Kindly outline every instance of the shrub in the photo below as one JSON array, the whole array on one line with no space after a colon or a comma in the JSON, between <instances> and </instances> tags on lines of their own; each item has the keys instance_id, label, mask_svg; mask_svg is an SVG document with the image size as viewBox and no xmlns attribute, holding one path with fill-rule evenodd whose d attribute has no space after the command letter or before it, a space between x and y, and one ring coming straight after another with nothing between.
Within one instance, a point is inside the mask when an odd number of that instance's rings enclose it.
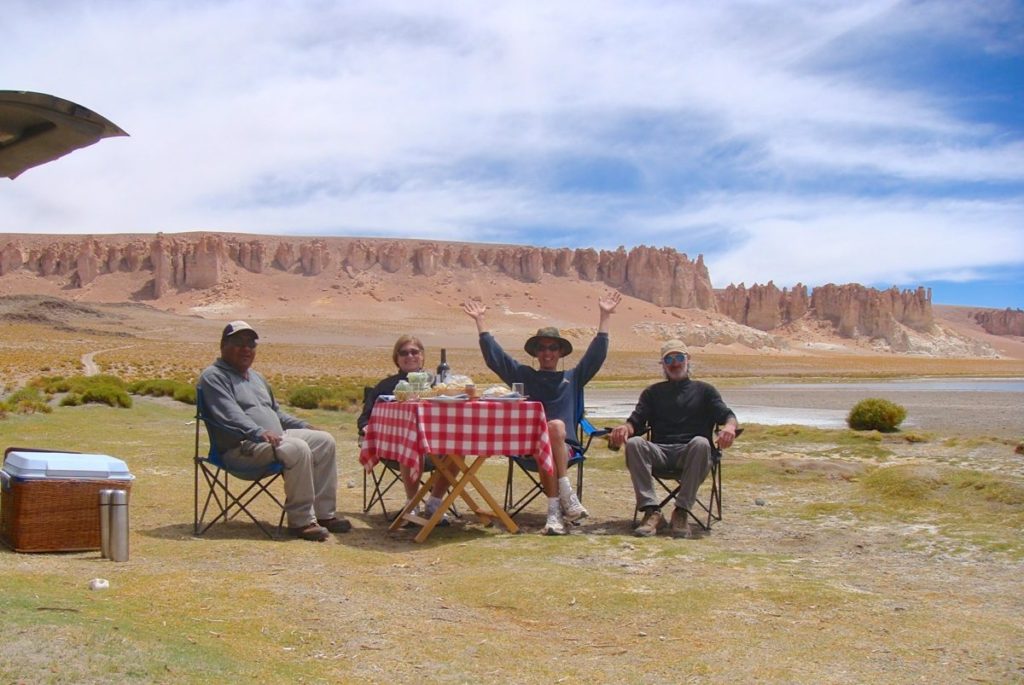
<instances>
[{"instance_id":1,"label":"shrub","mask_svg":"<svg viewBox=\"0 0 1024 685\"><path fill-rule=\"evenodd\" d=\"M70 381L64 377L60 376L44 376L33 380L28 385L38 388L44 392L51 393L68 392L70 389Z\"/></svg>"},{"instance_id":2,"label":"shrub","mask_svg":"<svg viewBox=\"0 0 1024 685\"><path fill-rule=\"evenodd\" d=\"M65 395L60 402L60 406L79 406L83 403L82 396L77 393L72 392Z\"/></svg>"},{"instance_id":3,"label":"shrub","mask_svg":"<svg viewBox=\"0 0 1024 685\"><path fill-rule=\"evenodd\" d=\"M45 398L37 387L27 386L16 391L10 395L4 403L8 411L23 414L29 414L38 412L43 413L51 413L52 409L47 402L47 398Z\"/></svg>"},{"instance_id":4,"label":"shrub","mask_svg":"<svg viewBox=\"0 0 1024 685\"><path fill-rule=\"evenodd\" d=\"M170 397L177 401L188 404L195 404L195 388L193 384L171 379L146 379L131 383L126 390L133 394L161 397Z\"/></svg>"},{"instance_id":5,"label":"shrub","mask_svg":"<svg viewBox=\"0 0 1024 685\"><path fill-rule=\"evenodd\" d=\"M43 377L35 380L29 385L34 388L39 388L48 393L66 392L76 397L70 400L62 400L62 406L77 406L83 403L100 403L115 407L131 408L132 400L126 389L125 383L118 377L106 374L91 376L76 376L68 378L58 377Z\"/></svg>"},{"instance_id":6,"label":"shrub","mask_svg":"<svg viewBox=\"0 0 1024 685\"><path fill-rule=\"evenodd\" d=\"M114 407L130 408L133 403L131 397L124 388L104 383L99 383L84 389L82 393L82 403L102 403Z\"/></svg>"},{"instance_id":7,"label":"shrub","mask_svg":"<svg viewBox=\"0 0 1024 685\"><path fill-rule=\"evenodd\" d=\"M317 408L336 411L349 411L361 407L362 395L362 385L347 381L338 382L327 379L319 384L298 385L287 390L287 404L296 407L308 409Z\"/></svg>"},{"instance_id":8,"label":"shrub","mask_svg":"<svg viewBox=\"0 0 1024 685\"><path fill-rule=\"evenodd\" d=\"M190 384L181 383L175 390L173 394L173 399L179 402L195 405L196 401L196 389L194 385Z\"/></svg>"},{"instance_id":9,"label":"shrub","mask_svg":"<svg viewBox=\"0 0 1024 685\"><path fill-rule=\"evenodd\" d=\"M884 399L874 398L869 398L859 401L851 410L847 418L847 425L854 430L876 430L882 432L895 432L906 417L906 411L904 407Z\"/></svg>"},{"instance_id":10,"label":"shrub","mask_svg":"<svg viewBox=\"0 0 1024 685\"><path fill-rule=\"evenodd\" d=\"M127 390L132 394L144 395L157 397L166 396L173 396L177 382L169 379L148 379L136 381L128 385Z\"/></svg>"},{"instance_id":11,"label":"shrub","mask_svg":"<svg viewBox=\"0 0 1024 685\"><path fill-rule=\"evenodd\" d=\"M348 399L333 397L322 398L319 404L319 408L334 411L346 411L352 409L352 403Z\"/></svg>"},{"instance_id":12,"label":"shrub","mask_svg":"<svg viewBox=\"0 0 1024 685\"><path fill-rule=\"evenodd\" d=\"M288 397L288 404L297 407L307 409L314 409L319 407L321 401L331 395L331 391L327 388L320 386L299 386L291 391Z\"/></svg>"}]
</instances>

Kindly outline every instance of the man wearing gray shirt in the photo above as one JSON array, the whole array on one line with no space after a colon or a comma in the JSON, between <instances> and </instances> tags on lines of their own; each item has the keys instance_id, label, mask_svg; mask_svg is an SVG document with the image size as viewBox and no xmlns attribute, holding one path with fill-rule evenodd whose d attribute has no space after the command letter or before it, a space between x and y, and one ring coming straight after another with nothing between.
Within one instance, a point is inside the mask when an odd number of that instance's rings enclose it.
<instances>
[{"instance_id":1,"label":"man wearing gray shirt","mask_svg":"<svg viewBox=\"0 0 1024 685\"><path fill-rule=\"evenodd\" d=\"M200 375L203 402L202 412L211 419L211 434L228 467L251 471L279 460L284 466L285 509L290 533L295 537L316 541L326 540L330 533L346 533L351 527L350 522L335 513L337 486L336 448L334 437L281 410L264 378L251 368L255 358L258 333L245 321L232 321L223 330L220 344L221 356Z\"/></svg>"}]
</instances>

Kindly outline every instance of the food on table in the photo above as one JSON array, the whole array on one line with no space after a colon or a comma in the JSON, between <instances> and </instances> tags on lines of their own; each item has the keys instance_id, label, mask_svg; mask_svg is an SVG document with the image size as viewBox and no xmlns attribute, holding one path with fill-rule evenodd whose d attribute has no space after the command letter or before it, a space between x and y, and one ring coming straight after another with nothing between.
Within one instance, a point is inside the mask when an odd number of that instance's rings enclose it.
<instances>
[{"instance_id":1,"label":"food on table","mask_svg":"<svg viewBox=\"0 0 1024 685\"><path fill-rule=\"evenodd\" d=\"M461 375L459 376L450 376L447 382L442 382L435 384L431 390L430 394L434 396L444 396L453 397L465 393L465 388L473 383L472 379L467 376Z\"/></svg>"},{"instance_id":2,"label":"food on table","mask_svg":"<svg viewBox=\"0 0 1024 685\"><path fill-rule=\"evenodd\" d=\"M413 394L412 386L407 380L400 380L395 387L394 393L396 400L401 402L406 401L412 398L412 392Z\"/></svg>"},{"instance_id":3,"label":"food on table","mask_svg":"<svg viewBox=\"0 0 1024 685\"><path fill-rule=\"evenodd\" d=\"M482 394L483 397L503 397L509 395L512 391L507 386L501 385L492 385L484 390Z\"/></svg>"}]
</instances>

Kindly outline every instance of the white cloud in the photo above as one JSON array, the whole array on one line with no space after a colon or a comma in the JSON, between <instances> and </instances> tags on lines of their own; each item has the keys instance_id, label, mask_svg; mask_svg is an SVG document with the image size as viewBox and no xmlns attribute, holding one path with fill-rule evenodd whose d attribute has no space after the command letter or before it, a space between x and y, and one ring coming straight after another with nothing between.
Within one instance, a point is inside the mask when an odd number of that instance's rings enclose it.
<instances>
[{"instance_id":1,"label":"white cloud","mask_svg":"<svg viewBox=\"0 0 1024 685\"><path fill-rule=\"evenodd\" d=\"M1020 128L966 117L951 105L956 95L927 79L909 85L893 79L898 66L858 61L878 44L899 46L913 31L987 54L1022 51L1002 25L1019 26L1021 11L1012 3L808 2L397 2L346 3L246 1L41 3L14 0L5 9L5 59L0 65L0 87L50 92L91 107L128 130L132 138L109 140L0 185L0 230L15 232L134 232L215 229L263 233L335 233L535 243L579 236L587 245L654 244L713 254L712 275L716 281L839 282L913 279L953 273L983 273L989 265L1021 263L1020 216L1024 152ZM623 188L587 187L590 160L604 160L630 182ZM979 237L972 245L950 249L945 239L969 230ZM870 241L889 246L862 260L850 255Z\"/></svg>"},{"instance_id":2,"label":"white cloud","mask_svg":"<svg viewBox=\"0 0 1024 685\"><path fill-rule=\"evenodd\" d=\"M852 200L841 198L795 199L789 204L779 198L748 197L739 205L748 208L733 212L729 207L709 207L702 213L717 217L728 216L732 225L745 227L734 243L723 245L712 272L717 287L740 281L765 283L771 279L781 287L801 282L809 286L828 282L905 283L939 279L961 280L965 273L1016 263L1024 263L1024 238L1020 217L1024 215L1024 204L1006 205L980 202L940 201L912 204L902 201Z\"/></svg>"}]
</instances>

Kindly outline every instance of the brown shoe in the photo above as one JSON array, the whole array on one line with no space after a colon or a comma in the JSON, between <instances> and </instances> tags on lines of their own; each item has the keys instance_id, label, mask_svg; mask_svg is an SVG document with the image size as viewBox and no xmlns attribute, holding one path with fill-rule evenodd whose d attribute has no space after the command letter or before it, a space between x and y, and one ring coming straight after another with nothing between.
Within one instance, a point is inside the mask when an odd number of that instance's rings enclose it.
<instances>
[{"instance_id":1,"label":"brown shoe","mask_svg":"<svg viewBox=\"0 0 1024 685\"><path fill-rule=\"evenodd\" d=\"M327 529L331 533L346 533L350 531L352 527L351 523L346 518L336 516L329 519L318 519L317 524L322 527Z\"/></svg>"},{"instance_id":2,"label":"brown shoe","mask_svg":"<svg viewBox=\"0 0 1024 685\"><path fill-rule=\"evenodd\" d=\"M648 537L656 535L659 529L664 527L665 523L664 517L659 509L651 509L646 511L643 519L640 525L634 530L633 535L637 537Z\"/></svg>"},{"instance_id":3,"label":"brown shoe","mask_svg":"<svg viewBox=\"0 0 1024 685\"><path fill-rule=\"evenodd\" d=\"M304 540L321 542L327 540L330 534L328 530L313 522L305 526L288 529L290 535Z\"/></svg>"},{"instance_id":4,"label":"brown shoe","mask_svg":"<svg viewBox=\"0 0 1024 685\"><path fill-rule=\"evenodd\" d=\"M669 535L674 538L689 539L696 537L695 532L689 521L689 513L684 509L676 507L673 511L669 527Z\"/></svg>"}]
</instances>

